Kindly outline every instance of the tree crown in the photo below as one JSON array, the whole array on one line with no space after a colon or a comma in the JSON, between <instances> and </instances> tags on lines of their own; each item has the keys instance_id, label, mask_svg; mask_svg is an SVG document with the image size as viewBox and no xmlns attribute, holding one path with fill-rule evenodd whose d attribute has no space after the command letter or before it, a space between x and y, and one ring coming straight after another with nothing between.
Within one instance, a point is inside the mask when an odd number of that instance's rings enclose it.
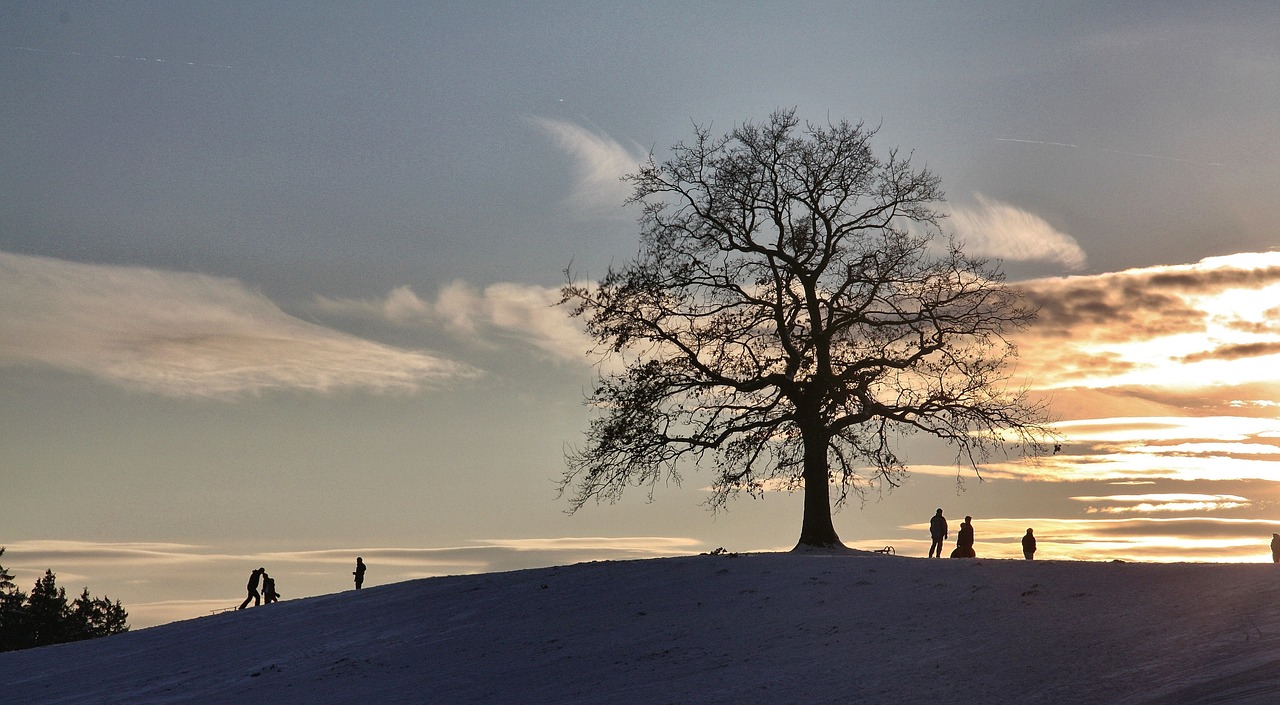
<instances>
[{"instance_id":1,"label":"tree crown","mask_svg":"<svg viewBox=\"0 0 1280 705\"><path fill-rule=\"evenodd\" d=\"M1035 313L989 262L968 257L940 231L941 181L926 169L916 169L895 151L878 160L869 147L876 130L847 122L802 126L792 110L776 112L764 125L744 124L718 139L701 127L665 161L650 160L628 178L635 187L629 202L642 205L640 250L633 262L609 271L596 286L569 282L561 292L606 354L622 357L622 371L605 371L589 401L603 412L592 421L585 447L571 451L562 489L578 485L570 505L576 509L590 499L617 500L627 485L654 485L663 478L677 480L686 461L714 466L713 508L740 491L760 493L772 480L792 489L833 478L842 502L850 490L860 494L875 481L896 485L907 469L895 450L897 437L923 431L953 444L959 460L975 468L996 448L1038 451L1046 433L1042 408L1008 385L1008 364L1017 352L1006 335L1029 324Z\"/></svg>"}]
</instances>

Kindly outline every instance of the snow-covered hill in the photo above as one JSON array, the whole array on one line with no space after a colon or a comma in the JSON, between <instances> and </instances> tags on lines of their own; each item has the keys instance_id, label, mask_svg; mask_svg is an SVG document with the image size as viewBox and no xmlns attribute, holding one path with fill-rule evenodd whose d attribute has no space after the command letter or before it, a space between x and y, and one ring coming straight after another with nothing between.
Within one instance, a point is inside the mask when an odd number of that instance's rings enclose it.
<instances>
[{"instance_id":1,"label":"snow-covered hill","mask_svg":"<svg viewBox=\"0 0 1280 705\"><path fill-rule=\"evenodd\" d=\"M838 555L786 554L719 555L578 565L504 573L427 579L231 612L82 643L0 655L0 696L8 703L645 703L844 703L1017 704L1280 703L1280 565L1098 563L904 558L852 552Z\"/></svg>"}]
</instances>

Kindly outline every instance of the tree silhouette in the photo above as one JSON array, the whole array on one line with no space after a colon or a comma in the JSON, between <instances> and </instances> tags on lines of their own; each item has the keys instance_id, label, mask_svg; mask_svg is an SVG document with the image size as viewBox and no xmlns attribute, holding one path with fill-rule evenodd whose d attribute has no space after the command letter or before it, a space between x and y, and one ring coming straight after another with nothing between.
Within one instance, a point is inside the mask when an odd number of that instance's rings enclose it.
<instances>
[{"instance_id":1,"label":"tree silhouette","mask_svg":"<svg viewBox=\"0 0 1280 705\"><path fill-rule=\"evenodd\" d=\"M16 587L12 580L14 576L8 573L8 571L0 564L0 592L12 590ZM6 547L0 547L0 558L2 558Z\"/></svg>"},{"instance_id":2,"label":"tree silhouette","mask_svg":"<svg viewBox=\"0 0 1280 705\"><path fill-rule=\"evenodd\" d=\"M0 565L0 652L21 648L25 640L25 607L26 595L18 589L12 581L14 577ZM0 546L0 559L3 555L5 548Z\"/></svg>"},{"instance_id":3,"label":"tree silhouette","mask_svg":"<svg viewBox=\"0 0 1280 705\"><path fill-rule=\"evenodd\" d=\"M119 601L113 602L106 598L95 598L90 596L87 586L81 594L72 604L67 618L73 640L90 639L128 631L127 619L128 615Z\"/></svg>"},{"instance_id":4,"label":"tree silhouette","mask_svg":"<svg viewBox=\"0 0 1280 705\"><path fill-rule=\"evenodd\" d=\"M40 646L70 641L70 631L65 618L68 611L68 606L64 590L56 585L56 577L51 570L46 570L45 575L37 581L28 597L26 612L28 629L34 646Z\"/></svg>"},{"instance_id":5,"label":"tree silhouette","mask_svg":"<svg viewBox=\"0 0 1280 705\"><path fill-rule=\"evenodd\" d=\"M1044 409L1008 383L1008 362L1017 352L1005 335L1029 324L1036 312L1005 284L999 268L968 256L939 230L940 180L892 151L881 161L869 148L875 130L848 123L800 126L793 110L775 112L765 124L744 124L719 139L697 126L692 144L677 144L667 161L649 161L628 178L635 190L628 202L643 205L640 251L635 259L593 284L575 283L572 272L561 293L603 352L600 380L587 402L601 411L591 422L584 447L570 450L560 491L572 489L571 510L591 500L617 501L628 486L654 488L659 481L680 481L684 465L708 465L716 472L709 503L714 510L742 491L757 496L773 486L805 492L800 546L840 545L831 520L833 485L837 505L876 486L896 486L907 474L895 440L917 432L943 438L956 449L956 463L977 469L993 450L1039 453L1048 434Z\"/></svg>"},{"instance_id":6,"label":"tree silhouette","mask_svg":"<svg viewBox=\"0 0 1280 705\"><path fill-rule=\"evenodd\" d=\"M73 603L68 604L65 589L56 585L56 577L50 569L35 584L29 595L17 589L12 582L12 576L0 566L0 652L94 638L128 631L127 619L128 615L119 601L91 597L87 587ZM0 548L1 557L5 548Z\"/></svg>"}]
</instances>

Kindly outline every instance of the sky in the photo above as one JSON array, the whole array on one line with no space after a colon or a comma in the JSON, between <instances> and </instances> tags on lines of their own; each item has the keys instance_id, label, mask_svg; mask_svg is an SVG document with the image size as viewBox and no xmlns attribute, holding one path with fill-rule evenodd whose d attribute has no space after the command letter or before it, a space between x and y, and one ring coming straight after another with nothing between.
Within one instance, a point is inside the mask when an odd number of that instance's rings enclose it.
<instances>
[{"instance_id":1,"label":"sky","mask_svg":"<svg viewBox=\"0 0 1280 705\"><path fill-rule=\"evenodd\" d=\"M95 2L68 0L0 4L0 377L0 561L26 590L49 568L69 590L122 599L136 627L197 615L240 601L249 571L265 566L286 599L347 589L357 554L369 565L366 584L588 560L791 547L799 533L801 496L776 493L708 512L705 473L570 515L557 484L592 415L582 403L596 376L586 337L556 300L568 266L588 279L635 255L640 230L622 176L707 125L717 135L786 107L810 121L864 120L879 155L895 148L942 177L948 228L972 254L990 258L1042 309L1037 325L1020 335L1015 380L1049 403L1065 439L1061 452L1037 459L995 458L976 475L927 438L900 442L913 476L901 487L839 508L835 527L847 545L924 555L929 517L942 506L953 525L972 514L981 554L1015 557L1021 533L1035 526L1044 559L1264 561L1280 505L1280 163L1280 12L1267 3L1047 4L960 2L751 3Z\"/></svg>"}]
</instances>

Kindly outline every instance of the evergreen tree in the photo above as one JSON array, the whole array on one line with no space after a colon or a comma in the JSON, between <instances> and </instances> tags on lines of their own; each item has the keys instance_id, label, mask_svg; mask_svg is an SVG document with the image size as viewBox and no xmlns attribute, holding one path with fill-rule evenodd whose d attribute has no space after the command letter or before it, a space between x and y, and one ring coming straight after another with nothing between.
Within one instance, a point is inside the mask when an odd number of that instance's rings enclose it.
<instances>
[{"instance_id":1,"label":"evergreen tree","mask_svg":"<svg viewBox=\"0 0 1280 705\"><path fill-rule=\"evenodd\" d=\"M0 652L16 650L30 647L29 631L26 622L26 615L24 607L26 596L22 591L14 589L0 593Z\"/></svg>"},{"instance_id":2,"label":"evergreen tree","mask_svg":"<svg viewBox=\"0 0 1280 705\"><path fill-rule=\"evenodd\" d=\"M16 585L12 582L13 578L1 564L0 566L0 592L10 591L16 588ZM0 558L2 558L6 547L0 547Z\"/></svg>"},{"instance_id":3,"label":"evergreen tree","mask_svg":"<svg viewBox=\"0 0 1280 705\"><path fill-rule=\"evenodd\" d=\"M18 590L13 582L13 577L0 565L0 652L101 637L128 631L127 612L118 600L112 601L105 597L97 598L91 596L87 587L73 603L68 604L65 589L57 586L55 574L49 569L36 583L30 595ZM0 548L0 557L5 549Z\"/></svg>"},{"instance_id":4,"label":"evergreen tree","mask_svg":"<svg viewBox=\"0 0 1280 705\"><path fill-rule=\"evenodd\" d=\"M92 598L87 586L71 606L69 618L72 640L90 639L128 631L127 620L127 613L118 600L113 602L106 598Z\"/></svg>"},{"instance_id":5,"label":"evergreen tree","mask_svg":"<svg viewBox=\"0 0 1280 705\"><path fill-rule=\"evenodd\" d=\"M0 565L0 652L30 647L26 637L28 633L25 622L25 610L26 594L19 590L13 582L13 576ZM4 556L4 548L0 546L0 557Z\"/></svg>"},{"instance_id":6,"label":"evergreen tree","mask_svg":"<svg viewBox=\"0 0 1280 705\"><path fill-rule=\"evenodd\" d=\"M51 570L46 570L45 575L37 581L28 598L26 609L33 647L66 642L70 640L67 622L68 606L64 589L57 586L56 577Z\"/></svg>"}]
</instances>

